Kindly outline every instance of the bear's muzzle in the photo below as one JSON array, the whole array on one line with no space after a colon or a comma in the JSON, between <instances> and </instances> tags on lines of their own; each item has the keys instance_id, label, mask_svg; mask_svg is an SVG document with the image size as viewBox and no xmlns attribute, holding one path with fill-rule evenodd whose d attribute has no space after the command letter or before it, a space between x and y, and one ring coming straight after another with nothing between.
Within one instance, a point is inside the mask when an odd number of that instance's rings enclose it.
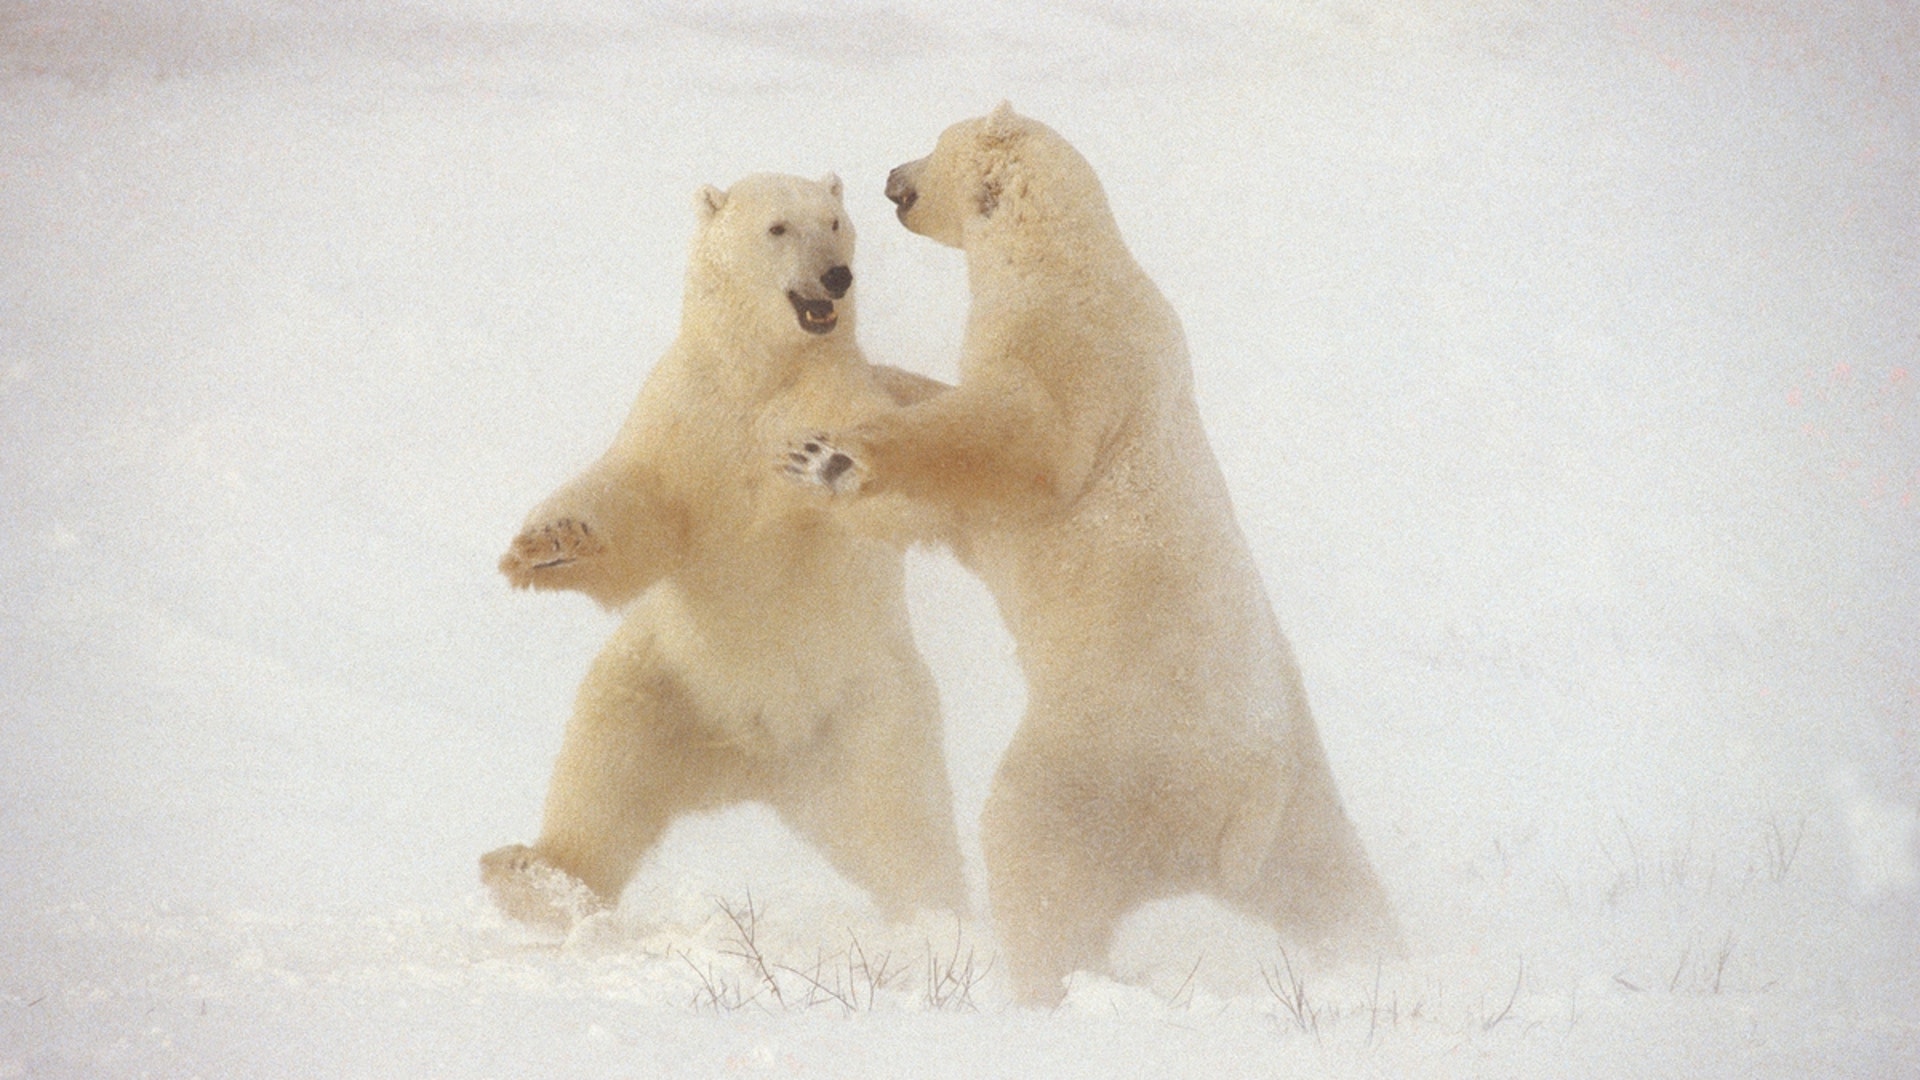
<instances>
[{"instance_id":1,"label":"bear's muzzle","mask_svg":"<svg viewBox=\"0 0 1920 1080\"><path fill-rule=\"evenodd\" d=\"M795 291L789 290L786 296L795 311L801 328L812 334L823 335L832 331L838 323L834 300L805 298Z\"/></svg>"},{"instance_id":2,"label":"bear's muzzle","mask_svg":"<svg viewBox=\"0 0 1920 1080\"><path fill-rule=\"evenodd\" d=\"M827 269L817 280L829 299L810 298L795 290L788 290L787 297L795 312L801 327L809 333L824 334L831 332L837 324L837 315L834 302L846 296L853 282L852 271L843 263Z\"/></svg>"},{"instance_id":3,"label":"bear's muzzle","mask_svg":"<svg viewBox=\"0 0 1920 1080\"><path fill-rule=\"evenodd\" d=\"M852 285L853 277L850 268L844 265L838 265L831 268L822 275L819 280L832 299L837 300L843 298Z\"/></svg>"},{"instance_id":4,"label":"bear's muzzle","mask_svg":"<svg viewBox=\"0 0 1920 1080\"><path fill-rule=\"evenodd\" d=\"M897 167L890 171L885 188L885 196L896 204L896 214L904 223L904 217L918 199L917 189L913 181L912 172L920 162L916 161Z\"/></svg>"}]
</instances>

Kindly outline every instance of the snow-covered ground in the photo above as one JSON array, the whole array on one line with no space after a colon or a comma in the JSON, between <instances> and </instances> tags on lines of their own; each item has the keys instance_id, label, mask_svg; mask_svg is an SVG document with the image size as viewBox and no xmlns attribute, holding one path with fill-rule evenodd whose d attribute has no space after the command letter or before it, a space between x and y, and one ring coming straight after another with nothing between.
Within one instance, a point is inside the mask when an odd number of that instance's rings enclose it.
<instances>
[{"instance_id":1,"label":"snow-covered ground","mask_svg":"<svg viewBox=\"0 0 1920 1080\"><path fill-rule=\"evenodd\" d=\"M1920 1068L1920 20L1907 4L1447 2L857 4L16 0L0 7L0 1004L0 1076L1902 1076ZM1013 1008L997 975L990 922L890 926L765 812L750 806L676 828L615 913L559 943L503 923L478 889L476 856L531 835L572 690L613 621L580 596L513 594L492 566L527 508L601 450L676 324L692 191L758 170L841 174L859 227L863 341L875 359L950 377L966 299L960 258L897 227L880 192L886 170L1004 97L1068 135L1099 169L1134 250L1184 316L1210 432L1304 671L1343 793L1416 941L1406 964L1293 979L1277 939L1198 900L1161 904L1128 923L1115 979L1080 976L1056 1013ZM941 681L960 824L981 908L977 815L1023 693L989 598L944 554L911 558L917 634Z\"/></svg>"}]
</instances>

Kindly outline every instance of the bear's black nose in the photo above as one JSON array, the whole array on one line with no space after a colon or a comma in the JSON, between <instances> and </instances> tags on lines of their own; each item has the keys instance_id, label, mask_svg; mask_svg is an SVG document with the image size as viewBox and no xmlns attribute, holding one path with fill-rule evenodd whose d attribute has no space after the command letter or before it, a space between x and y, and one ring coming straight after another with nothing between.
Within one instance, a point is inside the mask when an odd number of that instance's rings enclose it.
<instances>
[{"instance_id":1,"label":"bear's black nose","mask_svg":"<svg viewBox=\"0 0 1920 1080\"><path fill-rule=\"evenodd\" d=\"M853 278L850 269L843 264L830 269L821 276L820 282L832 298L837 299L843 298L851 285Z\"/></svg>"}]
</instances>

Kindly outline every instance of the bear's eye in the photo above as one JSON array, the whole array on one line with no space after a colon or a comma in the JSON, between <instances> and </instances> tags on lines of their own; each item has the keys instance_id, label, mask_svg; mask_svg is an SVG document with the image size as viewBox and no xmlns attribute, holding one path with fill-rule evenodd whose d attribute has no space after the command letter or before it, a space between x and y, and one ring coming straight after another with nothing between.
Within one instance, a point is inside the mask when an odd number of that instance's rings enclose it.
<instances>
[{"instance_id":1,"label":"bear's eye","mask_svg":"<svg viewBox=\"0 0 1920 1080\"><path fill-rule=\"evenodd\" d=\"M838 232L840 225L840 223L837 217L832 220L830 225L831 231Z\"/></svg>"},{"instance_id":2,"label":"bear's eye","mask_svg":"<svg viewBox=\"0 0 1920 1080\"><path fill-rule=\"evenodd\" d=\"M778 237L784 235L787 231L787 225L784 223L776 223L770 227L768 231L770 235Z\"/></svg>"}]
</instances>

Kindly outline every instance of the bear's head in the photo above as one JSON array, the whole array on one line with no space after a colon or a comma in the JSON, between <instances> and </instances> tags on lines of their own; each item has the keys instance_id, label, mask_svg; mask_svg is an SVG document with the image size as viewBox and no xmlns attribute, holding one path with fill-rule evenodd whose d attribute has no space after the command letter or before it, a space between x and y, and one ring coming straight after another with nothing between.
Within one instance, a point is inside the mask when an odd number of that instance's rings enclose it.
<instances>
[{"instance_id":1,"label":"bear's head","mask_svg":"<svg viewBox=\"0 0 1920 1080\"><path fill-rule=\"evenodd\" d=\"M698 191L694 202L700 221L690 268L690 295L716 300L730 318L741 321L746 332L757 335L792 335L804 339L851 332L854 232L844 209L841 180L830 174L818 181L787 175L757 174L743 178L725 191L709 185Z\"/></svg>"},{"instance_id":2,"label":"bear's head","mask_svg":"<svg viewBox=\"0 0 1920 1080\"><path fill-rule=\"evenodd\" d=\"M899 166L890 172L884 193L895 203L897 216L908 229L952 247L965 248L994 226L1011 224L1023 234L1068 230L1084 238L1112 232L1114 227L1104 193L1090 165L1071 145L1047 126L1017 113L1004 101L988 115L959 122L944 130L929 156Z\"/></svg>"}]
</instances>

